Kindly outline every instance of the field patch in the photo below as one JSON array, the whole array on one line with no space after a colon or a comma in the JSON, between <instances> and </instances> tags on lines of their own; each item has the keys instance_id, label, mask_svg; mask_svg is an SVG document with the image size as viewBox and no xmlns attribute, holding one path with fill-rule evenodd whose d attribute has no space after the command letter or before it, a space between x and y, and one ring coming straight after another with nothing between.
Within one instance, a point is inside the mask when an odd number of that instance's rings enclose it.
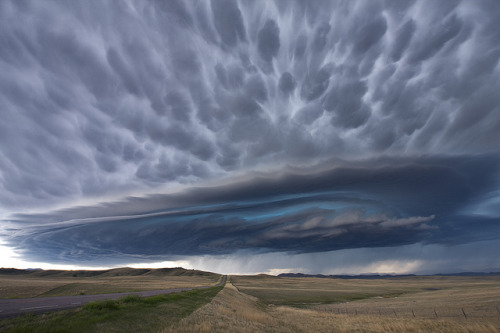
<instances>
[{"instance_id":1,"label":"field patch","mask_svg":"<svg viewBox=\"0 0 500 333\"><path fill-rule=\"evenodd\" d=\"M143 298L135 296L127 296L118 300L108 300L88 303L82 308L38 315L28 315L0 321L0 331L11 332L155 332L164 327L177 322L205 304L209 303L212 299L223 287L213 287L211 288L194 290L171 294L161 295Z\"/></svg>"},{"instance_id":2,"label":"field patch","mask_svg":"<svg viewBox=\"0 0 500 333\"><path fill-rule=\"evenodd\" d=\"M417 332L421 331L464 332L500 332L500 276L478 277L444 277L440 276L373 279L286 278L267 276L234 276L230 279L241 295L251 295L257 302L267 305L261 310L267 315L273 318L271 322L279 324L271 330L278 332L312 331L319 332ZM246 331L235 327L233 331L238 332Z\"/></svg>"},{"instance_id":3,"label":"field patch","mask_svg":"<svg viewBox=\"0 0 500 333\"><path fill-rule=\"evenodd\" d=\"M258 281L276 283L277 279L271 277L267 279L248 277L231 277L226 286L212 301L178 322L166 327L162 333L183 332L313 332L438 332L499 332L500 320L491 318L486 320L470 320L457 321L452 318L417 318L405 316L395 316L389 313L375 314L348 312L338 313L327 308L323 305L309 304L309 307L302 308L280 305L269 304L254 296L244 293L236 282L252 280L252 284L255 288ZM408 293L409 298L404 302L411 302L418 292ZM357 304L362 304L364 300L345 303L337 303L334 305ZM335 284L343 281L323 281L322 289L328 282ZM303 281L297 280L297 288L304 288ZM388 281L375 281L375 287L378 283L382 287ZM373 298L379 300L397 300L398 298ZM290 292L290 288L281 288L285 294ZM290 286L294 281L286 281L285 285ZM355 285L358 281L351 281ZM263 284L261 289L265 289Z\"/></svg>"},{"instance_id":4,"label":"field patch","mask_svg":"<svg viewBox=\"0 0 500 333\"><path fill-rule=\"evenodd\" d=\"M154 269L143 269L121 268L112 270L96 271L58 271L54 270L44 271L32 271L0 269L0 299L57 296L84 295L137 291L156 290L214 285L220 279L220 275L212 273L193 270L187 270L180 268Z\"/></svg>"}]
</instances>

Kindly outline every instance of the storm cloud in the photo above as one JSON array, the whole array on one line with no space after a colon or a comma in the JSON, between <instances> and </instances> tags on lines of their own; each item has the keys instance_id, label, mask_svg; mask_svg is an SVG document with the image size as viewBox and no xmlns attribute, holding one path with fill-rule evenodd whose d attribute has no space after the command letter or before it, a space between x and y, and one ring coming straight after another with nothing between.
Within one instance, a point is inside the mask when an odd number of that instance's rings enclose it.
<instances>
[{"instance_id":1,"label":"storm cloud","mask_svg":"<svg viewBox=\"0 0 500 333\"><path fill-rule=\"evenodd\" d=\"M321 252L364 247L391 247L418 243L425 244L453 245L495 239L499 229L500 211L479 215L474 210L482 196L498 189L499 156L484 155L411 160L388 158L343 165L339 161L336 168L289 171L278 177L268 174L256 175L248 179L237 180L225 185L197 187L175 193L142 197L130 197L118 202L58 210L43 214L16 214L11 216L11 242L31 258L43 261L49 259L63 262L80 261L91 261L95 258L110 260L138 257L164 259L169 257L230 254L237 251L247 250L261 252L286 251L296 253ZM369 161L370 167L363 166Z\"/></svg>"},{"instance_id":2,"label":"storm cloud","mask_svg":"<svg viewBox=\"0 0 500 333\"><path fill-rule=\"evenodd\" d=\"M0 6L0 212L2 240L30 259L66 262L99 262L137 258L167 259L173 256L228 255L235 251L308 253L429 244L447 246L492 240L498 232L500 112L500 8L495 1L243 1L149 1L137 2L1 1Z\"/></svg>"}]
</instances>

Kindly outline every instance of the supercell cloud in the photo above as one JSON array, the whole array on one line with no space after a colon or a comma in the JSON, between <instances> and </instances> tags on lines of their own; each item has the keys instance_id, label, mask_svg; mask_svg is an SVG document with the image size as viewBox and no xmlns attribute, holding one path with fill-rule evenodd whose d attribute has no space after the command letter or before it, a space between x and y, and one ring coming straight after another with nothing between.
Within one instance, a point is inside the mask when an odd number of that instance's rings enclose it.
<instances>
[{"instance_id":1,"label":"supercell cloud","mask_svg":"<svg viewBox=\"0 0 500 333\"><path fill-rule=\"evenodd\" d=\"M500 26L500 6L494 1L231 1L227 0L86 2L44 1L1 1L0 9L0 238L26 261L96 265L185 259L205 269L219 269L223 258L239 272L290 268L319 273L348 266L344 257L376 271L383 260L401 263L407 271L425 271L500 268L496 254L500 248ZM260 262L249 268L242 264L250 257ZM462 264L453 254L462 253Z\"/></svg>"}]
</instances>

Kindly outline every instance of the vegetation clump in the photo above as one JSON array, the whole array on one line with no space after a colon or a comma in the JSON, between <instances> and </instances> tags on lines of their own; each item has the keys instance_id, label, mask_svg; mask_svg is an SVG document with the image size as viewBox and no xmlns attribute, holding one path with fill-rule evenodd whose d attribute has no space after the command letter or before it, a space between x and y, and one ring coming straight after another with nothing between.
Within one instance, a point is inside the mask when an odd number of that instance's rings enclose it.
<instances>
[{"instance_id":1,"label":"vegetation clump","mask_svg":"<svg viewBox=\"0 0 500 333\"><path fill-rule=\"evenodd\" d=\"M112 310L116 310L119 309L119 301L113 300L105 300L103 301L98 301L87 303L84 307L85 310L92 311Z\"/></svg>"}]
</instances>

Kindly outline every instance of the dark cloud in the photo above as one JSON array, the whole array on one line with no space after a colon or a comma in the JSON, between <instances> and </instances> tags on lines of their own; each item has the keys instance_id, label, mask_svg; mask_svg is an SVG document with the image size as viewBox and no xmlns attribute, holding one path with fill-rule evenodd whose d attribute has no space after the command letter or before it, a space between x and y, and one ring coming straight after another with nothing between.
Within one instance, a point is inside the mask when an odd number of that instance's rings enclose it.
<instances>
[{"instance_id":1,"label":"dark cloud","mask_svg":"<svg viewBox=\"0 0 500 333\"><path fill-rule=\"evenodd\" d=\"M291 1L248 1L212 0L189 2L177 0L127 4L116 2L1 1L0 14L0 215L73 206L80 202L90 202L192 186L256 172L284 172L290 168L307 168L307 178L287 176L298 192L270 177L266 182L281 189L274 194L256 179L255 186L270 196L345 186L337 172L357 186L351 199L373 193L391 209L359 210L358 220L334 237L329 223L345 213L329 206L324 210L312 199L313 210L301 209L278 220L264 218L258 223L250 222L244 213L229 219L224 209L218 218L194 215L185 227L176 216L172 233L178 236L175 245L194 225L203 235L190 235L191 243L186 243L186 253L223 253L238 249L269 249L313 251L375 245L427 242L443 243L445 230L451 242L461 242L454 220L472 235L462 241L487 237L478 230L493 230L495 213L477 218L477 233L468 225L470 216L458 211L476 195L486 198L482 210L490 212L497 201L488 199L486 187L476 191L462 180L470 176L468 184L484 181L474 170L449 164L452 159L426 158L421 156L470 156L456 161L473 161L495 185L496 162L482 157L498 155L500 137L499 82L500 7L493 1ZM78 251L85 253L85 242L105 225L100 222L69 227L38 235L27 230L25 239L51 237L52 244L78 230ZM123 199L135 209L125 210L123 216L139 211L149 212L179 205L182 199L160 195L141 200ZM321 174L316 179L308 168L333 159L348 161L329 178ZM132 254L140 245L130 245L128 250L105 239L98 250ZM103 204L102 209L92 208L94 218L106 217L108 209L125 209L119 204ZM373 156L392 156L396 164L394 169L376 164ZM53 222L71 220L76 211L71 209L52 215ZM237 186L226 188L230 196L220 198L220 203L238 201ZM308 213L318 219L314 228L304 229ZM398 187L382 170L401 177ZM381 230L380 240L371 239L368 230ZM163 223L154 224L160 234L169 237ZM196 195L186 206L190 209L200 204ZM422 184L410 177L410 171L422 178ZM224 240L212 235L228 230ZM200 192L217 198L220 191ZM459 192L454 196L437 183ZM329 235L328 241L317 238L321 232ZM378 173L368 176L374 162ZM116 223L108 222L106 232L116 227ZM387 227L397 220L401 228ZM241 236L238 230L248 230L247 236ZM386 187L373 185L374 178ZM160 253L160 240L153 253ZM244 193L253 187L244 183ZM434 204L443 200L452 206ZM428 218L425 222L401 224ZM435 200L422 199L412 192Z\"/></svg>"},{"instance_id":2,"label":"dark cloud","mask_svg":"<svg viewBox=\"0 0 500 333\"><path fill-rule=\"evenodd\" d=\"M445 46L447 42L448 42L458 35L462 27L463 22L454 15L443 20L435 31L434 29L430 35L421 36L420 42L412 52L410 58L409 56L410 61L423 61L433 56Z\"/></svg>"},{"instance_id":3,"label":"dark cloud","mask_svg":"<svg viewBox=\"0 0 500 333\"><path fill-rule=\"evenodd\" d=\"M189 121L189 117L191 112L190 102L188 98L184 96L180 93L174 90L172 91L168 91L163 98L165 107L166 107L166 111L170 117L184 122Z\"/></svg>"},{"instance_id":4,"label":"dark cloud","mask_svg":"<svg viewBox=\"0 0 500 333\"><path fill-rule=\"evenodd\" d=\"M356 128L364 124L370 116L370 111L368 106L361 100L367 91L367 86L365 82L357 81L359 82L344 82L340 84L337 83L335 87L329 91L324 102L324 108L328 111L333 111L334 115L332 119L332 124L335 126L347 128Z\"/></svg>"},{"instance_id":5,"label":"dark cloud","mask_svg":"<svg viewBox=\"0 0 500 333\"><path fill-rule=\"evenodd\" d=\"M214 25L223 42L229 46L234 46L239 40L244 41L246 34L242 14L238 6L237 2L229 0L212 0L211 5L213 16Z\"/></svg>"},{"instance_id":6,"label":"dark cloud","mask_svg":"<svg viewBox=\"0 0 500 333\"><path fill-rule=\"evenodd\" d=\"M290 93L291 92L295 89L296 85L295 79L294 78L291 73L287 72L284 72L281 76L279 82L279 88L282 92L286 93Z\"/></svg>"},{"instance_id":7,"label":"dark cloud","mask_svg":"<svg viewBox=\"0 0 500 333\"><path fill-rule=\"evenodd\" d=\"M398 61L406 50L411 41L416 28L414 21L410 19L399 28L396 32L396 37L394 40L391 52L391 56L394 61Z\"/></svg>"},{"instance_id":8,"label":"dark cloud","mask_svg":"<svg viewBox=\"0 0 500 333\"><path fill-rule=\"evenodd\" d=\"M295 116L298 122L302 123L303 124L309 125L317 119L324 113L323 109L321 105L308 105L298 110Z\"/></svg>"},{"instance_id":9,"label":"dark cloud","mask_svg":"<svg viewBox=\"0 0 500 333\"><path fill-rule=\"evenodd\" d=\"M80 260L92 260L93 256L115 257L151 256L225 254L240 250L314 252L367 247L388 247L419 243L454 245L477 241L496 239L499 216L481 216L464 212L463 207L473 207L482 195L498 189L499 156L460 156L462 157L423 158L416 160L380 159L364 163L346 165L340 164L332 169L303 171L285 174L279 177L264 175L222 186L193 188L180 193L127 199L123 201L90 207L81 207L44 214L16 214L9 221L21 229L9 240L33 260L45 260L56 255L63 261ZM168 174L160 174L173 169L172 161L162 160L162 165L152 166L159 178L169 178ZM144 175L152 175L153 171L147 170ZM53 244L48 249L44 244Z\"/></svg>"},{"instance_id":10,"label":"dark cloud","mask_svg":"<svg viewBox=\"0 0 500 333\"><path fill-rule=\"evenodd\" d=\"M298 60L302 60L303 57L306 51L307 43L307 36L303 34L299 34L295 42L294 57Z\"/></svg>"},{"instance_id":11,"label":"dark cloud","mask_svg":"<svg viewBox=\"0 0 500 333\"><path fill-rule=\"evenodd\" d=\"M313 101L322 95L327 89L329 84L331 71L331 65L327 65L316 71L308 74L302 84L301 90L300 92L301 98L307 102Z\"/></svg>"},{"instance_id":12,"label":"dark cloud","mask_svg":"<svg viewBox=\"0 0 500 333\"><path fill-rule=\"evenodd\" d=\"M189 27L193 26L194 22L193 18L191 14L187 8L185 3L181 0L163 1L159 0L155 0L154 2L157 8L161 10L171 19L176 20L180 24L185 25Z\"/></svg>"},{"instance_id":13,"label":"dark cloud","mask_svg":"<svg viewBox=\"0 0 500 333\"><path fill-rule=\"evenodd\" d=\"M114 48L107 51L107 59L110 65L116 73L120 78L123 85L129 93L136 95L140 95L141 93L139 88L137 85L137 80L131 75L130 71L124 61Z\"/></svg>"},{"instance_id":14,"label":"dark cloud","mask_svg":"<svg viewBox=\"0 0 500 333\"><path fill-rule=\"evenodd\" d=\"M354 44L353 47L355 53L362 54L366 52L379 41L383 37L387 30L387 25L386 21L383 17L379 17L367 23L360 28L358 33L357 40Z\"/></svg>"},{"instance_id":15,"label":"dark cloud","mask_svg":"<svg viewBox=\"0 0 500 333\"><path fill-rule=\"evenodd\" d=\"M314 38L314 48L318 51L320 51L324 49L328 41L328 34L331 29L331 28L330 24L326 22L322 22L316 29L316 32Z\"/></svg>"},{"instance_id":16,"label":"dark cloud","mask_svg":"<svg viewBox=\"0 0 500 333\"><path fill-rule=\"evenodd\" d=\"M266 86L264 82L260 76L251 76L247 81L245 87L245 93L259 102L264 102L268 97L268 92Z\"/></svg>"},{"instance_id":17,"label":"dark cloud","mask_svg":"<svg viewBox=\"0 0 500 333\"><path fill-rule=\"evenodd\" d=\"M277 55L280 47L279 32L279 28L274 20L268 20L259 32L258 35L258 41L257 45L260 55L263 59L267 61L271 61L273 57Z\"/></svg>"}]
</instances>

